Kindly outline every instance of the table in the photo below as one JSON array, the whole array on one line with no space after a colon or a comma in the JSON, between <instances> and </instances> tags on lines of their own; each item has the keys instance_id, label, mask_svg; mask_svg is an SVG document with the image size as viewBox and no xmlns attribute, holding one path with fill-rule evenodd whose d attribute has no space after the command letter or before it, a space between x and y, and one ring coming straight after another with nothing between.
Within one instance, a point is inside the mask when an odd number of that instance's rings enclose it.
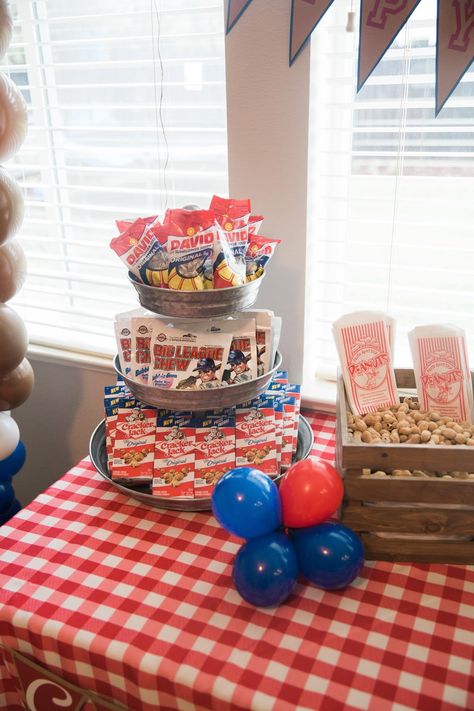
<instances>
[{"instance_id":1,"label":"table","mask_svg":"<svg viewBox=\"0 0 474 711\"><path fill-rule=\"evenodd\" d=\"M447 565L405 565L382 562L366 564L360 577L345 591L327 592L301 582L288 602L276 609L256 609L243 601L231 584L231 564L241 542L226 533L209 513L166 513L142 505L111 488L85 459L0 529L0 708L15 711L22 708L10 649L17 650L73 684L124 705L128 710L291 710L327 711L371 709L381 711L474 709L474 567ZM330 461L334 458L334 419L305 412L316 434L313 454ZM83 709L100 708L89 701Z\"/></svg>"}]
</instances>

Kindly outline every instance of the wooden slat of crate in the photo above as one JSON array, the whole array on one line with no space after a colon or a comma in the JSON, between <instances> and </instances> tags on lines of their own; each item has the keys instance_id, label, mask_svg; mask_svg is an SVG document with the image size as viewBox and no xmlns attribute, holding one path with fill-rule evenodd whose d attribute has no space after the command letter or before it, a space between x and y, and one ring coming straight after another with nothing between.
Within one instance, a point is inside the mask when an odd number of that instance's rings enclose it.
<instances>
[{"instance_id":1,"label":"wooden slat of crate","mask_svg":"<svg viewBox=\"0 0 474 711\"><path fill-rule=\"evenodd\" d=\"M468 480L449 480L434 478L427 479L421 478L397 478L389 476L382 478L355 476L351 473L347 475L344 480L345 497L348 501L353 500L372 502L382 501L431 503L448 504L461 504L474 507L474 481Z\"/></svg>"},{"instance_id":2,"label":"wooden slat of crate","mask_svg":"<svg viewBox=\"0 0 474 711\"><path fill-rule=\"evenodd\" d=\"M473 507L459 508L435 508L428 506L416 506L412 504L389 506L381 504L370 506L350 503L344 508L342 520L344 524L359 532L369 531L376 532L426 534L433 534L447 536L474 537L474 511Z\"/></svg>"},{"instance_id":3,"label":"wooden slat of crate","mask_svg":"<svg viewBox=\"0 0 474 711\"><path fill-rule=\"evenodd\" d=\"M361 537L364 547L367 560L377 560L407 562L425 562L463 564L474 564L474 545L473 541L451 540L423 540L405 537L382 538L370 533L362 533Z\"/></svg>"}]
</instances>

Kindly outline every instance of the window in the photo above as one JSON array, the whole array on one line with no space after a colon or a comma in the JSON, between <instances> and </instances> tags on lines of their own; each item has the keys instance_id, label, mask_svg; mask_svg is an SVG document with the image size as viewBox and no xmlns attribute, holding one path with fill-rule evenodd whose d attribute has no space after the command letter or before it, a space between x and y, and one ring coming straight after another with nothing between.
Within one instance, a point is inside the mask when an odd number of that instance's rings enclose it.
<instances>
[{"instance_id":1,"label":"window","mask_svg":"<svg viewBox=\"0 0 474 711\"><path fill-rule=\"evenodd\" d=\"M24 189L27 214L19 237L28 257L29 273L25 286L12 303L26 322L32 343L51 344L92 352L114 352L113 314L137 305L136 293L127 281L126 269L108 246L115 233L115 219L157 214L166 208L192 203L207 205L213 193L227 194L227 164L223 0L82 0L79 4L68 0L18 0L13 4L14 34L2 68L20 88L29 108L29 128L26 142L6 167Z\"/></svg>"},{"instance_id":2,"label":"window","mask_svg":"<svg viewBox=\"0 0 474 711\"><path fill-rule=\"evenodd\" d=\"M436 0L423 0L360 92L356 94L357 35L345 32L347 6L334 4L312 36L312 116L311 120L308 259L316 273L309 282L307 327L309 362L321 377L335 376L337 358L331 331L332 322L344 313L361 309L380 309L397 318L397 348L395 359L397 367L411 365L406 333L418 324L451 322L465 328L470 338L470 351L474 345L474 129L474 70L472 66L437 118L435 112Z\"/></svg>"}]
</instances>

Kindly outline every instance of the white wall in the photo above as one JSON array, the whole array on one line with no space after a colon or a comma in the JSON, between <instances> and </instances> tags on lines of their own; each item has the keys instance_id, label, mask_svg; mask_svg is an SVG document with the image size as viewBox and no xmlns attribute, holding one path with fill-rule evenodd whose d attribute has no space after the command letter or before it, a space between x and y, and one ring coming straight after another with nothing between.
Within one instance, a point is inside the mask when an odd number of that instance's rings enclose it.
<instances>
[{"instance_id":1,"label":"white wall","mask_svg":"<svg viewBox=\"0 0 474 711\"><path fill-rule=\"evenodd\" d=\"M88 454L89 435L103 417L103 386L115 383L115 375L111 367L110 372L71 364L65 365L38 360L31 356L30 360L35 372L35 387L31 396L24 404L11 412L20 429L20 435L27 451L27 459L24 466L14 478L13 485L18 499L24 506Z\"/></svg>"},{"instance_id":2,"label":"white wall","mask_svg":"<svg viewBox=\"0 0 474 711\"><path fill-rule=\"evenodd\" d=\"M265 216L261 233L282 240L272 261L256 305L261 308L270 308L283 318L281 346L285 366L295 382L301 382L303 362L304 306L305 274L309 91L309 46L289 68L288 63L289 24L291 3L286 0L272 0L270 12L269 3L254 0L226 38L229 169L229 194L237 198L251 197L253 212Z\"/></svg>"},{"instance_id":3,"label":"white wall","mask_svg":"<svg viewBox=\"0 0 474 711\"><path fill-rule=\"evenodd\" d=\"M282 239L262 289L257 306L271 308L283 318L281 348L285 365L294 381L301 382L303 353L308 120L309 90L309 46L292 66L288 67L288 35L290 8L289 0L272 0L270 12L268 3L257 0L250 5L226 40L229 162L230 195L237 197L251 197L254 212L263 214L265 218L263 234ZM24 505L88 454L89 436L103 416L103 386L115 382L114 373L81 365L59 364L31 358L36 378L36 388L26 403L12 413L19 426L28 454L27 463L13 481L17 495Z\"/></svg>"}]
</instances>

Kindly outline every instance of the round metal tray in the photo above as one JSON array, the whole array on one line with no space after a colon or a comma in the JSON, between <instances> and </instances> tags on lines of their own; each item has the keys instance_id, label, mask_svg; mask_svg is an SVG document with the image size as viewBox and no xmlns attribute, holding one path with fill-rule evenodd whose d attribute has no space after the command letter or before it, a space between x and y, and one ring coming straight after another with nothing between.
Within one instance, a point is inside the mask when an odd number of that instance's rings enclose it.
<instances>
[{"instance_id":1,"label":"round metal tray","mask_svg":"<svg viewBox=\"0 0 474 711\"><path fill-rule=\"evenodd\" d=\"M253 305L257 298L259 289L265 275L253 281L248 282L241 286L218 289L212 289L200 291L183 291L159 288L139 283L129 271L129 279L137 292L140 303L144 308L161 315L179 318L206 319L219 316L228 315L248 308Z\"/></svg>"},{"instance_id":2,"label":"round metal tray","mask_svg":"<svg viewBox=\"0 0 474 711\"><path fill-rule=\"evenodd\" d=\"M92 434L89 445L89 457L100 475L120 492L152 507L162 509L182 511L212 511L211 498L191 499L173 499L151 495L149 486L143 485L135 487L124 486L112 480L109 474L105 444L105 420L102 420ZM313 432L308 422L304 417L300 415L296 454L293 458L293 462L307 458L312 450L314 439Z\"/></svg>"},{"instance_id":3,"label":"round metal tray","mask_svg":"<svg viewBox=\"0 0 474 711\"><path fill-rule=\"evenodd\" d=\"M168 389L151 386L136 382L124 375L121 370L118 355L114 358L114 366L116 371L123 379L127 386L136 398L142 402L157 407L176 411L184 410L200 411L214 409L221 409L249 401L265 391L275 372L280 369L282 362L282 355L277 350L273 369L251 381L234 385L224 386L219 388L195 391L191 390L184 390Z\"/></svg>"}]
</instances>

